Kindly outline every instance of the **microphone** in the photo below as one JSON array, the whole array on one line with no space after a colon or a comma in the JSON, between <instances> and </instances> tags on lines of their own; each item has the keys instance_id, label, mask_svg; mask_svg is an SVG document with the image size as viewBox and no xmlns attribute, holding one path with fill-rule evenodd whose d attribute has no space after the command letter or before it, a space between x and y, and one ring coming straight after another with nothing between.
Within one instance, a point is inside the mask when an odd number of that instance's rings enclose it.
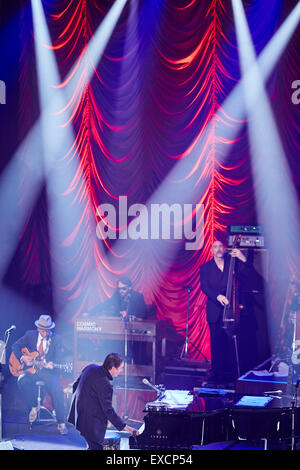
<instances>
[{"instance_id":1,"label":"microphone","mask_svg":"<svg viewBox=\"0 0 300 470\"><path fill-rule=\"evenodd\" d=\"M16 329L16 326L14 325L13 324L10 328L5 331L5 333L8 333Z\"/></svg>"},{"instance_id":2,"label":"microphone","mask_svg":"<svg viewBox=\"0 0 300 470\"><path fill-rule=\"evenodd\" d=\"M147 385L152 388L159 394L161 393L161 390L157 387L149 382L145 377L142 381L145 385Z\"/></svg>"},{"instance_id":3,"label":"microphone","mask_svg":"<svg viewBox=\"0 0 300 470\"><path fill-rule=\"evenodd\" d=\"M191 285L186 286L184 285L180 286L184 289L191 291L193 288Z\"/></svg>"}]
</instances>

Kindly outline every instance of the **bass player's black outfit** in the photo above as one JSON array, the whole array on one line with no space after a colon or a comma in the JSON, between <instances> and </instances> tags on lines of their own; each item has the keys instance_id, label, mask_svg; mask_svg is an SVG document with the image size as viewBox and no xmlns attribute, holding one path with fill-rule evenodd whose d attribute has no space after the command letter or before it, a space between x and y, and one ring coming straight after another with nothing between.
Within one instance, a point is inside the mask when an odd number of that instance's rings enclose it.
<instances>
[{"instance_id":1,"label":"bass player's black outfit","mask_svg":"<svg viewBox=\"0 0 300 470\"><path fill-rule=\"evenodd\" d=\"M207 321L210 329L211 345L211 379L215 382L223 383L232 381L237 378L237 370L233 340L225 331L223 327L223 307L217 298L220 294L226 296L226 292L231 256L225 253L224 260L224 270L219 269L214 259L202 265L200 269L200 285L202 290L207 297L207 303L206 307ZM250 269L248 262L243 262L236 258L236 274L239 280L240 274L246 274Z\"/></svg>"}]
</instances>

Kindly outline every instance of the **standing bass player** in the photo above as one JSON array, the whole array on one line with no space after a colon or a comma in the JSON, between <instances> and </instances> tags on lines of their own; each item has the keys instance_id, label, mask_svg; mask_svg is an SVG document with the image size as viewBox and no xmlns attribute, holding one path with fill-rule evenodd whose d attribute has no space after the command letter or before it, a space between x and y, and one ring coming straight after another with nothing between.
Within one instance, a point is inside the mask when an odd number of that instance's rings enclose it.
<instances>
[{"instance_id":1,"label":"standing bass player","mask_svg":"<svg viewBox=\"0 0 300 470\"><path fill-rule=\"evenodd\" d=\"M229 304L229 300L226 296L226 292L229 272L229 268L231 257L236 258L237 262L236 265L237 277L243 271L247 271L249 268L245 255L237 248L232 249L229 255L225 252L225 248L222 242L217 240L213 243L212 248L213 259L201 266L200 271L200 279L201 289L207 297L206 314L210 331L211 343L211 360L212 366L209 376L209 380L213 385L233 382L236 378L237 372L236 361L233 343L224 330L223 319L223 311L225 306Z\"/></svg>"}]
</instances>

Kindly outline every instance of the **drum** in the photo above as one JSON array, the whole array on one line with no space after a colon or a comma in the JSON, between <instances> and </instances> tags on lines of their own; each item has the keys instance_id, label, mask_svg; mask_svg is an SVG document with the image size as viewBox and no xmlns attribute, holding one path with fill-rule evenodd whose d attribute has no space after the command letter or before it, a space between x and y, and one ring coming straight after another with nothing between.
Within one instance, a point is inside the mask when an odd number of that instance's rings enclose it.
<instances>
[{"instance_id":1,"label":"drum","mask_svg":"<svg viewBox=\"0 0 300 470\"><path fill-rule=\"evenodd\" d=\"M103 450L120 450L120 443L121 439L120 434L117 433L113 431L106 431L105 437L103 445Z\"/></svg>"}]
</instances>

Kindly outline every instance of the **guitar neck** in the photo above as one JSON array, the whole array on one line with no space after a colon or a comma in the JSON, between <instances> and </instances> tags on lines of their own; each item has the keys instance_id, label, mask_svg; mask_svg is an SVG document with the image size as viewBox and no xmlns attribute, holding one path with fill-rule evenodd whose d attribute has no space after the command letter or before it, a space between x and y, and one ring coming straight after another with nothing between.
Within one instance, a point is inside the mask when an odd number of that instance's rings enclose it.
<instances>
[{"instance_id":1,"label":"guitar neck","mask_svg":"<svg viewBox=\"0 0 300 470\"><path fill-rule=\"evenodd\" d=\"M48 364L48 363L43 361L37 360L35 360L33 364L33 365L39 367L41 366L46 367L44 366ZM61 369L65 367L65 365L63 364L58 364L52 363L53 368L56 368Z\"/></svg>"}]
</instances>

